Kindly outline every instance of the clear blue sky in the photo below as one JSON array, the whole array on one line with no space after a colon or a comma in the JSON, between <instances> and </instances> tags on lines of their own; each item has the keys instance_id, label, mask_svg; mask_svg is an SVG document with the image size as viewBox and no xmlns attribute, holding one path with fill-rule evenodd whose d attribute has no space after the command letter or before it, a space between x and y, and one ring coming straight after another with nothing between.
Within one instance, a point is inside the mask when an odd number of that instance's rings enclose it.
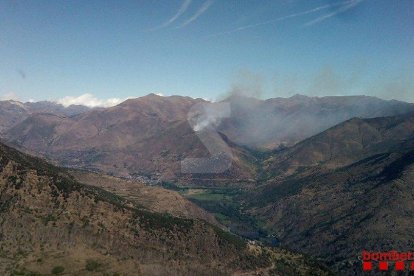
<instances>
[{"instance_id":1,"label":"clear blue sky","mask_svg":"<svg viewBox=\"0 0 414 276\"><path fill-rule=\"evenodd\" d=\"M100 99L139 96L154 92L166 95L176 94L218 99L235 87L258 93L264 98L296 94L317 95L338 95L363 94L414 101L413 81L414 77L414 0L346 0L342 1L312 0L204 0L114 1L0 0L0 96L16 95L22 100L56 99L89 93Z\"/></svg>"}]
</instances>

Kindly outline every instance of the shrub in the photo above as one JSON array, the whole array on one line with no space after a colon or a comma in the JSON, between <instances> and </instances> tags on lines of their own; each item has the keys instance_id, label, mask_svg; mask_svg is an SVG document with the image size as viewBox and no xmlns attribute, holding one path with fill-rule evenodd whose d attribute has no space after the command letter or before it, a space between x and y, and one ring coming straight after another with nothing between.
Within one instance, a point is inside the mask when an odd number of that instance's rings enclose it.
<instances>
[{"instance_id":1,"label":"shrub","mask_svg":"<svg viewBox=\"0 0 414 276\"><path fill-rule=\"evenodd\" d=\"M57 266L53 268L52 271L51 271L53 275L59 275L59 274L63 273L64 269L65 271L64 267L60 266Z\"/></svg>"},{"instance_id":2,"label":"shrub","mask_svg":"<svg viewBox=\"0 0 414 276\"><path fill-rule=\"evenodd\" d=\"M96 261L92 260L87 260L86 265L85 267L87 271L95 271L99 268L100 264Z\"/></svg>"}]
</instances>

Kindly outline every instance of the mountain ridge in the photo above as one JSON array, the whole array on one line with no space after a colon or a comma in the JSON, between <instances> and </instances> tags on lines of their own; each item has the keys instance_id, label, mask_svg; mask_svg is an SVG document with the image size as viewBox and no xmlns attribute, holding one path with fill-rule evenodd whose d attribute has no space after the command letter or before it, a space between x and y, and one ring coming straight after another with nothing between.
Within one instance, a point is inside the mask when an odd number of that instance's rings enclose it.
<instances>
[{"instance_id":1,"label":"mountain ridge","mask_svg":"<svg viewBox=\"0 0 414 276\"><path fill-rule=\"evenodd\" d=\"M397 116L365 119L354 118L329 129L298 144L279 151L265 161L265 175L258 186L244 201L250 214L264 222L266 230L288 248L325 259L335 270L355 274L361 273L358 257L363 250L381 251L386 250L410 250L413 240L411 217L414 213L412 202L414 195L413 185L414 173L414 113ZM367 139L360 138L367 135ZM363 126L363 131L358 130Z\"/></svg>"},{"instance_id":2,"label":"mountain ridge","mask_svg":"<svg viewBox=\"0 0 414 276\"><path fill-rule=\"evenodd\" d=\"M210 114L205 118L216 120L219 124L216 130L233 143L227 143L233 151L232 168L226 173L217 175L216 179L240 179L248 182L256 177L258 168L245 160L255 160L253 152L257 150L256 146L266 149L272 143L272 148L294 144L316 132L335 125L337 121L358 115L396 115L414 110L414 105L400 102L386 101L371 97L332 97L312 98L304 96L295 96L287 99L277 98L264 101L236 95L221 103L209 103L202 99L179 96L171 96L167 97L151 94L140 98L127 100L114 107L89 111L70 117L58 118L52 115L33 115L9 129L4 137L10 144L40 154L61 165L98 170L124 177L136 175L143 175L158 179L191 182L192 176L181 174L180 163L186 158L203 157L208 158L210 154L190 125L188 119L191 108L200 104L213 105L228 103L231 110L229 118L214 118L215 114ZM208 181L213 175L199 175L197 179L204 178ZM359 105L353 106L360 101Z\"/></svg>"}]
</instances>

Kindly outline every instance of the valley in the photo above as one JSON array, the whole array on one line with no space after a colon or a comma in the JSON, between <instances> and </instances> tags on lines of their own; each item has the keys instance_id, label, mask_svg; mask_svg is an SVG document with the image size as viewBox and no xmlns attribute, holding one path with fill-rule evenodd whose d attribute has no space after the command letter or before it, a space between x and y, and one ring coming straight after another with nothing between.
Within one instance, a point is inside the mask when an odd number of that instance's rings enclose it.
<instances>
[{"instance_id":1,"label":"valley","mask_svg":"<svg viewBox=\"0 0 414 276\"><path fill-rule=\"evenodd\" d=\"M198 274L215 275L235 273L255 273L255 271L266 271L271 274L277 273L302 274L313 271L327 275L328 271L313 261L300 255L283 250L251 244L201 219L193 218L181 218L167 213L162 208L151 202L129 200L98 188L78 182L64 170L53 166L40 159L28 156L6 146L0 144L0 161L1 165L0 178L0 233L2 238L0 242L0 270L2 274L20 275L58 274L65 273L81 275L98 274L120 275L153 274L161 275L180 274ZM180 205L177 206L169 213L180 213ZM89 174L83 177L89 179L97 177ZM152 194L143 187L143 193ZM198 208L194 207L192 212L197 213ZM189 213L180 215L189 217Z\"/></svg>"},{"instance_id":2,"label":"valley","mask_svg":"<svg viewBox=\"0 0 414 276\"><path fill-rule=\"evenodd\" d=\"M321 0L241 0L93 0L83 1L51 0L0 0L0 276L321 276L414 275L414 0Z\"/></svg>"},{"instance_id":3,"label":"valley","mask_svg":"<svg viewBox=\"0 0 414 276\"><path fill-rule=\"evenodd\" d=\"M220 136L233 153L232 166L228 171L217 174L186 174L180 171L180 161L187 157L206 157L208 152L186 121L185 113L197 99L149 95L108 109L94 110L72 117L43 114L35 114L11 128L5 138L8 144L43 157L69 169L66 173L75 181L109 192L111 197L123 199L128 208L138 208L146 212L162 214L168 221L178 219L205 222L226 234L233 241L242 241L261 248L286 249L308 255L318 260L319 265L327 264L334 272L357 273L359 268L358 254L363 248L374 249L380 244L403 250L409 248L411 235L402 233L410 233L411 200L414 196L411 188L413 168L412 152L414 148L414 113L399 114L403 108L412 108L404 104L390 116L374 118L351 118L299 141L295 132L289 134L294 143L282 143L271 149L265 149L269 140L257 148L244 145L231 140L230 121L222 121L219 127ZM243 106L247 105L251 109L263 103L243 97ZM297 115L296 106L311 99L294 97L293 113ZM383 101L380 108L389 104L392 111L397 103ZM103 261L116 268L115 260ZM399 208L404 208L404 214L398 214ZM311 103L326 101L318 98ZM147 266L139 261L140 268ZM398 229L393 234L389 229ZM388 236L386 243L381 239ZM53 214L51 221L57 220ZM241 98L236 99L239 106ZM372 99L377 105L378 99Z\"/></svg>"}]
</instances>

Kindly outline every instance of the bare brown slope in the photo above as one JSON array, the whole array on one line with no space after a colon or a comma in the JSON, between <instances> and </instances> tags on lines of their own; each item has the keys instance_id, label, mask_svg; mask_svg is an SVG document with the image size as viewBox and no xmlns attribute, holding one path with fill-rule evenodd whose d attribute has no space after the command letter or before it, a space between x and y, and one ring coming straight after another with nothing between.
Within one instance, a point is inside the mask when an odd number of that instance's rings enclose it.
<instances>
[{"instance_id":1,"label":"bare brown slope","mask_svg":"<svg viewBox=\"0 0 414 276\"><path fill-rule=\"evenodd\" d=\"M98 187L123 197L147 209L147 210L159 213L167 213L177 217L196 219L201 219L216 225L220 226L215 217L199 207L182 196L177 192L165 189L155 186L149 186L139 181L133 180L121 179L116 177L77 170L78 171L70 171L70 174L74 176L79 182Z\"/></svg>"},{"instance_id":2,"label":"bare brown slope","mask_svg":"<svg viewBox=\"0 0 414 276\"><path fill-rule=\"evenodd\" d=\"M311 138L305 140L290 148L274 153L265 163L265 167L270 177L275 177L302 171L305 169L314 167L323 168L336 168L351 164L368 157L376 154L389 152L391 150L408 148L413 145L414 129L414 114L409 114L393 117L385 117L369 119L363 119L355 118L340 124Z\"/></svg>"},{"instance_id":3,"label":"bare brown slope","mask_svg":"<svg viewBox=\"0 0 414 276\"><path fill-rule=\"evenodd\" d=\"M0 135L6 133L10 128L23 121L27 118L32 114L43 113L51 114L63 116L73 116L90 110L90 108L83 106L77 105L73 105L66 107L62 105L52 102L42 101L44 102L29 102L23 103L18 101L10 100L5 101L0 101Z\"/></svg>"},{"instance_id":4,"label":"bare brown slope","mask_svg":"<svg viewBox=\"0 0 414 276\"><path fill-rule=\"evenodd\" d=\"M93 111L69 118L43 115L37 115L29 118L9 131L8 140L19 147L44 156L65 166L99 170L119 176L132 176L143 175L164 180L178 180L186 182L191 181L192 176L187 174L181 174L181 161L188 157L211 157L209 153L187 121L187 113L193 105L204 100L178 96L166 97L161 97L152 94L141 98L128 100L120 105L103 110ZM243 179L248 180L254 178L255 168L248 163L247 159L252 158L247 151L233 145L234 160L231 169L222 174L214 175L196 176L208 180L214 177L223 180Z\"/></svg>"},{"instance_id":5,"label":"bare brown slope","mask_svg":"<svg viewBox=\"0 0 414 276\"><path fill-rule=\"evenodd\" d=\"M29 113L23 105L18 102L12 101L0 101L0 134L4 133L7 130L11 127L22 121L29 116Z\"/></svg>"},{"instance_id":6,"label":"bare brown slope","mask_svg":"<svg viewBox=\"0 0 414 276\"><path fill-rule=\"evenodd\" d=\"M1 275L46 274L62 272L72 275L109 274L120 273L126 275L218 275L242 272L266 271L274 275L287 273L302 274L314 270L323 273L318 267L313 267L300 256L280 250L272 250L260 247L248 247L245 242L203 221L177 218L146 211L121 198L97 188L83 185L73 180L62 170L48 164L42 160L30 157L0 144L0 271Z\"/></svg>"},{"instance_id":7,"label":"bare brown slope","mask_svg":"<svg viewBox=\"0 0 414 276\"><path fill-rule=\"evenodd\" d=\"M354 115L369 116L404 113L413 108L411 104L394 101L385 101L370 97L333 97L313 98L297 96L286 99L277 98L264 101L241 97L232 97L228 99L231 106L231 116L223 121L219 129L224 139L232 150L233 156L231 168L223 173L215 174L181 174L181 162L187 158L210 157L209 153L187 121L188 111L196 104L205 101L181 96L162 97L152 94L144 97L129 100L115 107L99 110L93 110L73 117L39 114L30 117L10 130L7 136L8 141L21 148L46 157L64 166L100 171L123 177L147 176L158 180L207 185L232 185L238 182L252 186L259 170L256 155L237 143L252 145L253 140L264 145L268 143L277 144L285 139L294 142L349 117ZM332 166L354 160L365 148L366 140L375 139L381 135L369 122L355 120L336 133L319 135L323 142L314 137L304 142L306 151L301 150L301 143L270 160L265 165L271 170L279 170L285 166L288 173L298 167L315 165L321 163ZM350 137L335 143L335 135L345 135ZM338 149L341 158L334 157ZM361 153L361 158L367 155ZM312 145L307 145L314 140Z\"/></svg>"}]
</instances>

